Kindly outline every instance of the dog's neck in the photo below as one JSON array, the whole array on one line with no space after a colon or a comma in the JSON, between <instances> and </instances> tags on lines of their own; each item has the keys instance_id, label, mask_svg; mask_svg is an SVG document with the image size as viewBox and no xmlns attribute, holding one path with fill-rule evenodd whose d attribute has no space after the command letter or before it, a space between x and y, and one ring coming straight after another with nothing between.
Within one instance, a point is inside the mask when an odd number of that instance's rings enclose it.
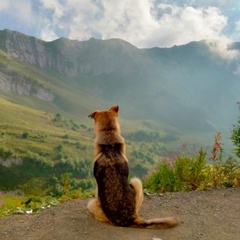
<instances>
[{"instance_id":1,"label":"dog's neck","mask_svg":"<svg viewBox=\"0 0 240 240\"><path fill-rule=\"evenodd\" d=\"M111 145L113 146L115 144L124 144L124 142L125 142L123 137L119 134L112 134L112 132L109 132L107 135L105 130L104 134L98 133L95 139L95 143L101 145Z\"/></svg>"}]
</instances>

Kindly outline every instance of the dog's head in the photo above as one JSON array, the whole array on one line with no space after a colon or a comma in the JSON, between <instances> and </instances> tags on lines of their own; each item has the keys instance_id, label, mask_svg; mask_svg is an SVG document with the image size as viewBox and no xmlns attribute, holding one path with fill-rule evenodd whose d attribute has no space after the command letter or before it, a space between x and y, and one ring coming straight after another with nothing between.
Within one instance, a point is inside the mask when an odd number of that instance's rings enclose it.
<instances>
[{"instance_id":1,"label":"dog's head","mask_svg":"<svg viewBox=\"0 0 240 240\"><path fill-rule=\"evenodd\" d=\"M88 116L89 117L94 119L94 127L96 135L99 131L103 131L116 130L119 128L117 120L119 108L119 106L112 106L109 110L105 111L98 111L100 110L95 111Z\"/></svg>"},{"instance_id":2,"label":"dog's head","mask_svg":"<svg viewBox=\"0 0 240 240\"><path fill-rule=\"evenodd\" d=\"M107 111L101 111L97 110L88 115L88 117L89 117L95 120L96 121L99 116L102 117L108 118L111 117L116 117L118 116L119 106L113 106Z\"/></svg>"}]
</instances>

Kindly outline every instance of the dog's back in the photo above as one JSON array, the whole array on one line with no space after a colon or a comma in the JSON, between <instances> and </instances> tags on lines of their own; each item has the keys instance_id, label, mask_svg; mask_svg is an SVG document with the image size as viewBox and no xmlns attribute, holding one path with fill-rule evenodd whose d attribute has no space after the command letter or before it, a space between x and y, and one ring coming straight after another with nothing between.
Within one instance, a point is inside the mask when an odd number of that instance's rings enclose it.
<instances>
[{"instance_id":1,"label":"dog's back","mask_svg":"<svg viewBox=\"0 0 240 240\"><path fill-rule=\"evenodd\" d=\"M90 114L89 117L94 118L94 130L96 135L95 144L94 175L96 179L98 188L98 196L89 202L88 207L89 209L99 221L109 222L118 226L126 226L145 228L156 228L156 229L173 227L179 224L178 218L169 217L167 218L158 218L146 220L142 219L138 213L143 200L142 184L140 179L134 178L128 183L128 163L125 154L125 143L123 138L120 133L120 129L117 119L119 106L113 106L107 111L96 111Z\"/></svg>"},{"instance_id":2,"label":"dog's back","mask_svg":"<svg viewBox=\"0 0 240 240\"><path fill-rule=\"evenodd\" d=\"M134 222L135 216L135 194L133 188L129 185L128 180L128 165L125 157L122 153L122 143L117 143L112 145L100 145L101 153L98 159L96 159L94 166L94 174L97 181L98 187L98 196L100 200L103 211L106 215L109 220L114 224L120 226L131 226Z\"/></svg>"}]
</instances>

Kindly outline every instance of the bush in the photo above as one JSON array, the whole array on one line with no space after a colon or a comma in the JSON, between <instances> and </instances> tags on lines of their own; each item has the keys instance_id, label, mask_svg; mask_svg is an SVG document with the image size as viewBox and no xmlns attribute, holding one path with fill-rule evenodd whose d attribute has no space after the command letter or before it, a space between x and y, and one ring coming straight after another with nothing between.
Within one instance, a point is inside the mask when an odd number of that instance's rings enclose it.
<instances>
[{"instance_id":1,"label":"bush","mask_svg":"<svg viewBox=\"0 0 240 240\"><path fill-rule=\"evenodd\" d=\"M178 157L175 163L174 170L177 178L181 181L182 185L182 187L181 185L182 190L195 190L200 188L198 187L205 185L205 178L204 171L203 171L206 167L206 152L202 149L200 149L199 153L196 155L192 157L188 156L189 155L183 154L184 155Z\"/></svg>"},{"instance_id":2,"label":"bush","mask_svg":"<svg viewBox=\"0 0 240 240\"><path fill-rule=\"evenodd\" d=\"M53 122L62 122L64 120L61 114L59 113L58 113L55 115L55 119L54 117Z\"/></svg>"},{"instance_id":3,"label":"bush","mask_svg":"<svg viewBox=\"0 0 240 240\"><path fill-rule=\"evenodd\" d=\"M240 167L238 161L231 156L229 156L225 163L224 161L222 168L224 169L222 171L224 176L224 180L223 185L226 187L236 187L240 186Z\"/></svg>"},{"instance_id":4,"label":"bush","mask_svg":"<svg viewBox=\"0 0 240 240\"><path fill-rule=\"evenodd\" d=\"M157 171L153 172L144 182L144 187L148 189L153 192L164 192L168 191L172 192L179 191L188 191L200 189L206 189L211 182L211 178L209 178L210 174L210 169L206 163L206 153L203 149L199 149L199 153L193 156L189 156L188 154L184 153L176 159L174 163L170 164L165 160L161 162L159 166Z\"/></svg>"},{"instance_id":5,"label":"bush","mask_svg":"<svg viewBox=\"0 0 240 240\"><path fill-rule=\"evenodd\" d=\"M143 186L149 190L153 192L171 192L180 191L181 189L181 185L180 181L176 176L173 169L170 166L166 161L162 161L159 166L157 171L156 171L148 178L143 182Z\"/></svg>"},{"instance_id":6,"label":"bush","mask_svg":"<svg viewBox=\"0 0 240 240\"><path fill-rule=\"evenodd\" d=\"M236 147L234 150L234 151L238 158L239 156L240 158L240 116L239 118L236 125L233 126L232 135L231 134L231 139L233 143Z\"/></svg>"},{"instance_id":7,"label":"bush","mask_svg":"<svg viewBox=\"0 0 240 240\"><path fill-rule=\"evenodd\" d=\"M238 161L231 156L228 156L227 160L223 162L223 154L221 146L221 135L219 132L215 137L212 153L210 160L213 160L213 164L206 164L206 152L201 148L197 154L190 156L188 154L184 153L176 159L173 163L169 164L166 160L161 162L157 170L150 175L144 182L144 187L153 192L178 191L186 191L203 190L207 189L211 187L240 187L240 166Z\"/></svg>"},{"instance_id":8,"label":"bush","mask_svg":"<svg viewBox=\"0 0 240 240\"><path fill-rule=\"evenodd\" d=\"M0 146L0 157L4 158L2 159L12 158L14 155L14 151L13 150L8 148L4 146Z\"/></svg>"},{"instance_id":9,"label":"bush","mask_svg":"<svg viewBox=\"0 0 240 240\"><path fill-rule=\"evenodd\" d=\"M21 136L23 136L21 137L25 139L30 137L30 134L27 132L23 132Z\"/></svg>"}]
</instances>

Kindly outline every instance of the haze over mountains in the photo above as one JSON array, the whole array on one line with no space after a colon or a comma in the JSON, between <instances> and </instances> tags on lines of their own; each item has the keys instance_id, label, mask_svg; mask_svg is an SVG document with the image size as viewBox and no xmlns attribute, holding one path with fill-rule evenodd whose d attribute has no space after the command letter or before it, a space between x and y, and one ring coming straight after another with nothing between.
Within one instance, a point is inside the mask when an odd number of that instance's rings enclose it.
<instances>
[{"instance_id":1,"label":"haze over mountains","mask_svg":"<svg viewBox=\"0 0 240 240\"><path fill-rule=\"evenodd\" d=\"M237 103L240 99L240 43L235 43L227 47L216 42L192 42L186 45L163 48L139 49L124 40L118 39L102 40L92 39L82 42L61 38L52 42L47 42L9 30L2 30L0 34L0 96L25 103L24 96L32 97L31 107L34 107L34 99L39 99L44 102L41 106L56 106L64 112L83 117L93 109L104 109L115 104L119 104L122 110L121 116L127 119L139 119L144 121L149 120L181 131L202 132L211 133L222 132L229 135L231 127L236 121L239 114Z\"/></svg>"}]
</instances>

